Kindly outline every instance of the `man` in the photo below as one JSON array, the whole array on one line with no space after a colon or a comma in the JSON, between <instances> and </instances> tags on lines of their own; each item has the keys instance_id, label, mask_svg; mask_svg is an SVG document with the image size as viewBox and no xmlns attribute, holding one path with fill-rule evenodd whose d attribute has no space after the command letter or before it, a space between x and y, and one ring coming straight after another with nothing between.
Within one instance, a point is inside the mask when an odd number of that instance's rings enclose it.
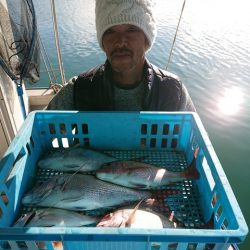
<instances>
[{"instance_id":1,"label":"man","mask_svg":"<svg viewBox=\"0 0 250 250\"><path fill-rule=\"evenodd\" d=\"M104 64L81 74L78 78L71 81L58 93L48 106L48 109L91 111L191 111L195 111L192 101L185 87L176 76L160 69L152 64L146 59L145 54L151 47L154 41L156 34L155 20L153 14L154 0L96 0L96 22L97 38L100 46L106 54L107 60Z\"/></svg>"}]
</instances>

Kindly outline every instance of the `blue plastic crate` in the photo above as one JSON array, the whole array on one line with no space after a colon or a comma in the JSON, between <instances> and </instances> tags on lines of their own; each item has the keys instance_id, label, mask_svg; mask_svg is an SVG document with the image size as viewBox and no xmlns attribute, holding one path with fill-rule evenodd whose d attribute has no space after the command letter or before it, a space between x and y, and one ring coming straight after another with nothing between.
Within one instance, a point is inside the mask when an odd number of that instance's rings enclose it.
<instances>
[{"instance_id":1,"label":"blue plastic crate","mask_svg":"<svg viewBox=\"0 0 250 250\"><path fill-rule=\"evenodd\" d=\"M193 113L135 112L66 112L40 111L31 113L26 120L20 131L14 139L0 163L0 249L58 249L54 242L61 242L60 249L102 250L107 249L165 250L226 249L232 243L241 243L249 232L241 211L207 134L197 114ZM107 151L122 159L141 156L146 152L151 155L149 163L156 164L168 163L174 168L178 168L179 163L187 166L192 161L194 153L198 148L196 163L201 178L194 182L188 181L177 185L183 192L180 196L170 196L167 202L175 211L175 215L182 219L186 216L187 229L169 229L165 228L160 230L148 229L114 228L98 228L94 227L76 228L35 228L16 228L10 227L18 217L22 209L21 204L21 198L31 184L35 175L37 175L36 163L42 153L54 147L67 147L77 142L83 146ZM208 221L214 214L214 229L194 229L191 219ZM182 211L187 201L189 209Z\"/></svg>"}]
</instances>

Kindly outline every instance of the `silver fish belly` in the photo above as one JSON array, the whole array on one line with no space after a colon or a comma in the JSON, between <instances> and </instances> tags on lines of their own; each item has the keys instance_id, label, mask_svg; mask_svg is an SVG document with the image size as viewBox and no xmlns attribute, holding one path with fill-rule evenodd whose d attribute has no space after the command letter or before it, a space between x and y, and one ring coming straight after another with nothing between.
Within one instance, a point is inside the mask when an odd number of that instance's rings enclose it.
<instances>
[{"instance_id":1,"label":"silver fish belly","mask_svg":"<svg viewBox=\"0 0 250 250\"><path fill-rule=\"evenodd\" d=\"M38 167L44 169L51 169L56 171L71 172L84 172L93 171L99 168L103 164L117 160L117 159L113 157L97 151L80 147L73 147L72 148L60 149L56 149L46 153L37 163Z\"/></svg>"},{"instance_id":2,"label":"silver fish belly","mask_svg":"<svg viewBox=\"0 0 250 250\"><path fill-rule=\"evenodd\" d=\"M104 164L103 166L96 171L96 177L102 180L128 187L142 189L149 189L158 187L170 184L178 181L182 181L188 178L195 179L199 176L197 169L193 166L188 167L187 170L180 172L176 172L168 171L167 169L158 167L148 164L142 162L130 161L116 161ZM194 175L191 173L194 172Z\"/></svg>"},{"instance_id":3,"label":"silver fish belly","mask_svg":"<svg viewBox=\"0 0 250 250\"><path fill-rule=\"evenodd\" d=\"M14 225L14 227L80 227L88 225L95 224L98 222L98 219L94 217L86 215L81 214L77 212L62 209L52 208L43 208L45 209L40 209L30 213L26 214L17 220L17 221Z\"/></svg>"},{"instance_id":4,"label":"silver fish belly","mask_svg":"<svg viewBox=\"0 0 250 250\"><path fill-rule=\"evenodd\" d=\"M136 201L150 197L151 193L147 191L135 190L110 183L99 180L93 176L81 174L64 174L36 184L30 191L25 194L22 200L22 204L28 206L39 206L63 208L66 209L80 211L97 209L105 207L111 207L130 202Z\"/></svg>"}]
</instances>

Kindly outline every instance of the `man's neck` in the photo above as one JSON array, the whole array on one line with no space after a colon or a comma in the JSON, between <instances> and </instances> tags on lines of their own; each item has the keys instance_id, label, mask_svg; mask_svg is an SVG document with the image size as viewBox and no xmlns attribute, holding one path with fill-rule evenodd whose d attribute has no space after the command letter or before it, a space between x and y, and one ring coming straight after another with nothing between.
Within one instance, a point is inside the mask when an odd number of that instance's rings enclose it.
<instances>
[{"instance_id":1,"label":"man's neck","mask_svg":"<svg viewBox=\"0 0 250 250\"><path fill-rule=\"evenodd\" d=\"M113 75L114 84L118 86L119 87L124 88L128 87L128 88L132 87L136 85L141 81L142 77L142 72L138 75L132 75L125 73L120 73L114 72Z\"/></svg>"},{"instance_id":2,"label":"man's neck","mask_svg":"<svg viewBox=\"0 0 250 250\"><path fill-rule=\"evenodd\" d=\"M136 84L142 80L143 78L144 64L141 64L140 66L133 69L129 71L119 72L112 71L112 75L113 79L116 83L119 86L126 86L130 85L132 86Z\"/></svg>"}]
</instances>

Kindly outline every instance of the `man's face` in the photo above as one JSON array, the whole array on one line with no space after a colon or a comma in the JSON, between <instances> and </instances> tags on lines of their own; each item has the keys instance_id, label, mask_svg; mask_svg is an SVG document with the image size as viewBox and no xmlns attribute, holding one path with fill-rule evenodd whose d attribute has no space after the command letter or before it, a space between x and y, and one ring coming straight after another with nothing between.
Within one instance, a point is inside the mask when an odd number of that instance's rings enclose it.
<instances>
[{"instance_id":1,"label":"man's face","mask_svg":"<svg viewBox=\"0 0 250 250\"><path fill-rule=\"evenodd\" d=\"M104 50L111 65L113 70L117 72L126 72L132 70L136 68L140 68L144 65L145 53L148 47L148 43L146 38L142 30L133 25L123 24L121 25L116 25L106 30L103 36L103 41L102 39Z\"/></svg>"}]
</instances>

